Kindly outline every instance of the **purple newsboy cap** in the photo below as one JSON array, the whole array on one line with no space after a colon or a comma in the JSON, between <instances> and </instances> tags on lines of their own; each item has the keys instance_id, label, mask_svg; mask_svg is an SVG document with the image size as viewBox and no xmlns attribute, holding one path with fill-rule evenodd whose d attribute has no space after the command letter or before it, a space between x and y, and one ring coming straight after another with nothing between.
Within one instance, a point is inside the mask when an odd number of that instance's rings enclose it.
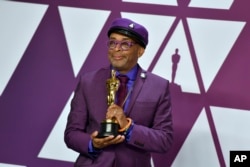
<instances>
[{"instance_id":1,"label":"purple newsboy cap","mask_svg":"<svg viewBox=\"0 0 250 167\"><path fill-rule=\"evenodd\" d=\"M148 43L148 33L147 29L143 26L129 19L125 18L118 18L112 22L111 26L108 31L108 38L112 32L118 33L127 36L131 38L137 42L143 47L146 48L146 47Z\"/></svg>"}]
</instances>

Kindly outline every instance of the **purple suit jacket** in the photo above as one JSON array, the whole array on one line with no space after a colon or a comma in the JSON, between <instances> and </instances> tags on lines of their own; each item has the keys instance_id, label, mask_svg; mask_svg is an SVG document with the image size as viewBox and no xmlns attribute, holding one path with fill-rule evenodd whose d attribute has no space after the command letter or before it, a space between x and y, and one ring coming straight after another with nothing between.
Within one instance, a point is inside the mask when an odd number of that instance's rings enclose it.
<instances>
[{"instance_id":1,"label":"purple suit jacket","mask_svg":"<svg viewBox=\"0 0 250 167\"><path fill-rule=\"evenodd\" d=\"M131 96L130 102L128 105L127 116L133 119L134 123L134 127L129 142L125 142L120 144L109 146L103 149L99 156L95 159L91 158L88 153L88 149L89 141L91 140L90 135L95 130L99 131L100 126L100 122L104 120L108 106L106 100L107 96L106 81L110 76L110 66L93 72L87 73L82 76L78 85L71 103L71 110L68 117L67 125L65 131L65 142L68 147L80 153L79 156L75 163L75 167L87 166L90 167L111 167L115 165L117 167L150 167L151 152L164 153L170 148L173 140L172 135L173 131L172 126L171 105L169 89L169 82L166 80L149 72L146 72L139 68L137 76ZM146 77L141 77L141 73L146 73Z\"/></svg>"}]
</instances>

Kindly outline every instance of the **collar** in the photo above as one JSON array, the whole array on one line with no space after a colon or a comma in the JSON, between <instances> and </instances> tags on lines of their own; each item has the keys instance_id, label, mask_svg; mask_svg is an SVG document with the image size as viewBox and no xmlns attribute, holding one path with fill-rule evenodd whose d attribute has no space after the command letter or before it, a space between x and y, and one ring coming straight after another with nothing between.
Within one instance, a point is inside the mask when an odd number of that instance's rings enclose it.
<instances>
[{"instance_id":1,"label":"collar","mask_svg":"<svg viewBox=\"0 0 250 167\"><path fill-rule=\"evenodd\" d=\"M129 79L130 80L135 81L136 79L137 74L138 70L138 64L134 66L130 71L125 74L120 74L117 70L116 72L116 76L121 75L126 75Z\"/></svg>"}]
</instances>

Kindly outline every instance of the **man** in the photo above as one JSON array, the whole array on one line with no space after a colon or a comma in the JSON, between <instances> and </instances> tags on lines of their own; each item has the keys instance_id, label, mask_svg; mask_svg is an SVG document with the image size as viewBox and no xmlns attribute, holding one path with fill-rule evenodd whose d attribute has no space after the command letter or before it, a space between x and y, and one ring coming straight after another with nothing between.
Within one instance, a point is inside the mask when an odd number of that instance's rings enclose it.
<instances>
[{"instance_id":1,"label":"man","mask_svg":"<svg viewBox=\"0 0 250 167\"><path fill-rule=\"evenodd\" d=\"M164 79L149 72L144 71L138 64L138 60L143 54L148 42L148 32L143 26L131 20L123 18L119 18L112 23L108 33L108 55L111 65L83 75L80 80L71 103L71 107L65 132L65 142L69 148L79 152L79 156L76 161L75 167L89 166L90 167L150 167L151 152L162 153L167 152L171 145L173 140L172 135L173 131L172 127L171 106L169 88L169 82ZM126 85L128 89L127 95L122 105L118 106L118 99L116 99L116 103L109 106L107 104L107 98L106 81L110 78L112 69L116 71L116 76L125 75L129 78ZM115 136L111 135L103 138L98 137L100 123L105 119L115 118L120 126L119 135Z\"/></svg>"}]
</instances>

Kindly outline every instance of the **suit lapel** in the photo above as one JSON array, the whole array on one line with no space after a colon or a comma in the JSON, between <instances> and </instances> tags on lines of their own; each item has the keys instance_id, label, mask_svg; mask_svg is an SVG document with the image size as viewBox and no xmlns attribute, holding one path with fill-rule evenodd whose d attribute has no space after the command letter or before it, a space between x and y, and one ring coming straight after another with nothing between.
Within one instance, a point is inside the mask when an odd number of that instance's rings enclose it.
<instances>
[{"instance_id":1,"label":"suit lapel","mask_svg":"<svg viewBox=\"0 0 250 167\"><path fill-rule=\"evenodd\" d=\"M144 82L146 78L142 78L141 75L141 73L145 72L140 68L139 67L135 83L134 84L134 85L131 96L129 105L128 106L127 112L127 116L130 115L131 112L136 100L142 89Z\"/></svg>"}]
</instances>

